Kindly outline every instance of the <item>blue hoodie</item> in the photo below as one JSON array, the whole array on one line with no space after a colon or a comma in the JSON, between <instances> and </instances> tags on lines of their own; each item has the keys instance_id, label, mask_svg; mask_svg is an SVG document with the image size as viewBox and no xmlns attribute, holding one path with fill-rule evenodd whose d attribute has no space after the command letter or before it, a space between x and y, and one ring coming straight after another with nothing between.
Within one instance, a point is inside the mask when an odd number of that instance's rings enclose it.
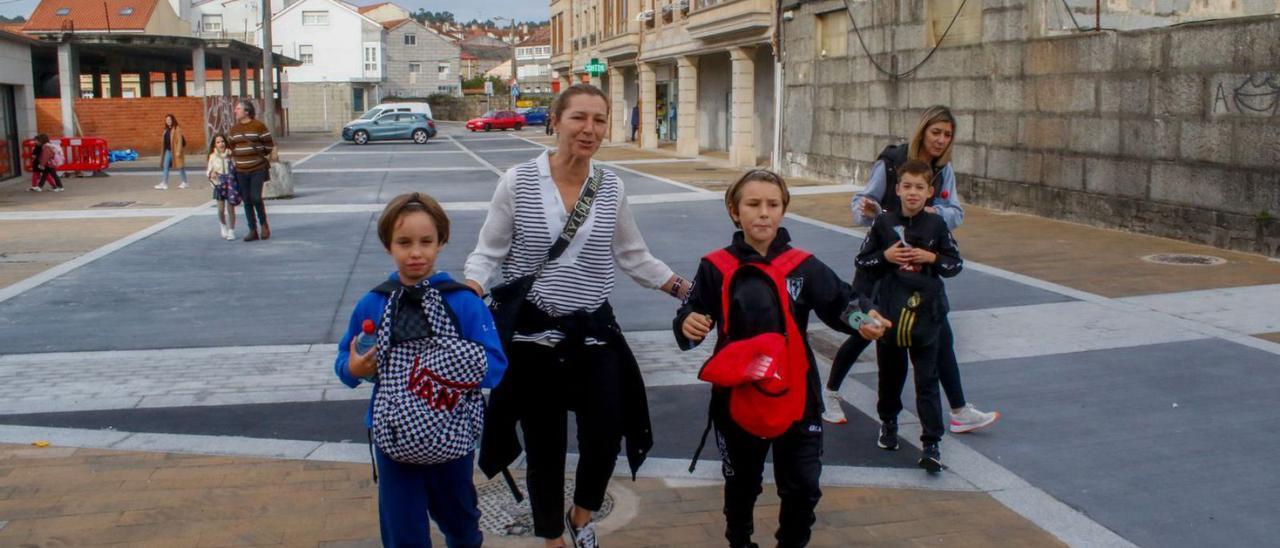
<instances>
[{"instance_id":1,"label":"blue hoodie","mask_svg":"<svg viewBox=\"0 0 1280 548\"><path fill-rule=\"evenodd\" d=\"M459 290L443 293L442 297L457 318L464 338L480 343L485 349L488 367L486 375L481 383L481 388L493 388L500 382L507 366L507 360L500 344L499 336L490 313L483 301L472 292ZM378 324L388 303L389 295L369 291L357 304L353 312L346 332L338 344L338 353L334 366L336 375L347 387L356 388L363 380L350 374L348 367L351 342L360 333L364 320L368 319ZM454 281L447 272L438 272L428 278L428 285ZM366 417L366 426L372 427L372 398ZM398 272L392 272L388 278L392 281L399 281ZM377 388L376 383L374 387L375 395Z\"/></svg>"}]
</instances>

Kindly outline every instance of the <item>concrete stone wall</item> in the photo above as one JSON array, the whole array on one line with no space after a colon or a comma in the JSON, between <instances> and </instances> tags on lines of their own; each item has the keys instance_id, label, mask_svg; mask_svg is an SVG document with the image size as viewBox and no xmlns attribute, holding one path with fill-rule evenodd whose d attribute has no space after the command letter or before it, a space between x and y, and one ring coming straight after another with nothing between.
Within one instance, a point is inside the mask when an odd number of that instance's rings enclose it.
<instances>
[{"instance_id":1,"label":"concrete stone wall","mask_svg":"<svg viewBox=\"0 0 1280 548\"><path fill-rule=\"evenodd\" d=\"M289 87L288 125L290 132L327 132L337 134L345 124L361 114L353 111L353 84L341 82L329 83L300 83L290 82ZM375 105L366 101L366 108Z\"/></svg>"},{"instance_id":2,"label":"concrete stone wall","mask_svg":"<svg viewBox=\"0 0 1280 548\"><path fill-rule=\"evenodd\" d=\"M1091 33L1028 39L1039 32L1030 14L1034 1L984 2L981 43L953 48L944 44L913 75L895 79L878 72L851 32L848 56L820 58L815 54L815 14L843 7L843 2L805 3L796 9L793 21L785 24L785 84L782 170L789 174L864 182L879 149L908 137L924 107L949 103L958 117L954 160L963 199L976 204L1278 256L1280 247L1280 143L1280 17L1245 18L1139 31ZM857 4L854 14L873 57L882 67L905 71L927 55L922 0L874 1Z\"/></svg>"}]
</instances>

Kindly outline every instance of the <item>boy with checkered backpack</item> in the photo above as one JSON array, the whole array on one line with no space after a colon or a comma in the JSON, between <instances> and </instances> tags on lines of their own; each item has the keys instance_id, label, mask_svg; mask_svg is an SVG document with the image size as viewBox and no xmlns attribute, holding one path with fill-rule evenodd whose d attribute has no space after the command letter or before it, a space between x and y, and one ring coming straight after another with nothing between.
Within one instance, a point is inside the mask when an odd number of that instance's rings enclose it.
<instances>
[{"instance_id":1,"label":"boy with checkered backpack","mask_svg":"<svg viewBox=\"0 0 1280 548\"><path fill-rule=\"evenodd\" d=\"M381 536L384 546L430 546L428 518L434 520L450 546L481 546L477 495L472 481L475 449L483 422L485 404L480 389L496 387L507 366L489 310L470 289L434 269L436 257L449 238L449 221L439 203L425 194L414 193L397 196L386 207L378 223L379 237L398 270L359 300L340 345L334 371L344 384L353 388L366 381L375 384L366 423L370 430L378 493ZM356 339L368 321L376 327L377 345L360 354Z\"/></svg>"}]
</instances>

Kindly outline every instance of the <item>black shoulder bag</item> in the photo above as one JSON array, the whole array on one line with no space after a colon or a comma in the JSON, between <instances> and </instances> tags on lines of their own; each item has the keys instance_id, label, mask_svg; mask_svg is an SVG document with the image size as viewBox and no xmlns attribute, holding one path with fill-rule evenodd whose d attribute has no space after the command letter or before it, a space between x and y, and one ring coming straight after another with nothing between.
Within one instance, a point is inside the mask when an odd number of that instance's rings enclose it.
<instances>
[{"instance_id":1,"label":"black shoulder bag","mask_svg":"<svg viewBox=\"0 0 1280 548\"><path fill-rule=\"evenodd\" d=\"M510 344L515 332L516 322L520 312L534 283L547 264L557 258L565 251L578 230L585 223L590 211L603 176L602 170L597 167L593 172L572 211L559 237L553 244L544 260L533 273L509 281L492 288L489 293L490 301L489 306L504 350L510 351Z\"/></svg>"}]
</instances>

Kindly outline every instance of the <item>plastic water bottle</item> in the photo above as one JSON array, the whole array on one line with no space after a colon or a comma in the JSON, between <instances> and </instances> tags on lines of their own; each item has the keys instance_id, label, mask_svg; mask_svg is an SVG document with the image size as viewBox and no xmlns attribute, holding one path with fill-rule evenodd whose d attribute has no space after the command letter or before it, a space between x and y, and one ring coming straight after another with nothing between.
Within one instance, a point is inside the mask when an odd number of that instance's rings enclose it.
<instances>
[{"instance_id":1,"label":"plastic water bottle","mask_svg":"<svg viewBox=\"0 0 1280 548\"><path fill-rule=\"evenodd\" d=\"M357 336L356 351L357 355L364 355L373 347L377 344L376 326L373 320L365 319L362 325L362 332Z\"/></svg>"}]
</instances>

